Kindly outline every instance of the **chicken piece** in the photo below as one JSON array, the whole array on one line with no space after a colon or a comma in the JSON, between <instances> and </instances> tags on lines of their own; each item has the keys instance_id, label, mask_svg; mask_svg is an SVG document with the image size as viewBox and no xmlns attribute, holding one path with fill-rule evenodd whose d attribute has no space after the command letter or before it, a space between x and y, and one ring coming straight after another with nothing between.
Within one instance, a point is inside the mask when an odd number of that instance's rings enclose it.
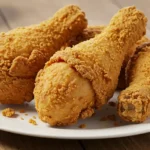
<instances>
[{"instance_id":1,"label":"chicken piece","mask_svg":"<svg viewBox=\"0 0 150 150\"><path fill-rule=\"evenodd\" d=\"M145 28L147 20L143 13L139 11L134 7L128 7L122 9L111 19L110 23L102 33L94 38L90 40L81 43L77 45L72 48L66 48L65 50L57 52L52 56L49 62L47 62L43 70L37 75L35 87L34 92L36 108L40 117L43 121L47 122L53 126L69 125L76 122L80 115L85 117L91 116L91 112L93 112L93 107L101 108L113 94L116 88L121 67L126 51L138 40L145 34L146 30ZM66 63L66 68L61 68L62 62L64 66ZM72 81L76 81L74 85L67 85L69 84L73 84ZM72 70L75 73L72 76ZM55 72L51 71L55 69Z\"/></svg>"},{"instance_id":2,"label":"chicken piece","mask_svg":"<svg viewBox=\"0 0 150 150\"><path fill-rule=\"evenodd\" d=\"M39 74L39 78L37 79L37 83L39 80L39 85L42 89L42 91L40 99L36 103L36 107L38 107L40 112L39 114L42 119L43 120L48 122L52 125L61 125L70 124L75 122L79 116L79 111L82 110L87 109L89 106L89 110L94 104L94 93L89 81L88 80L81 77L81 75L72 68L66 63L62 62L58 63L55 63L50 66L52 67L47 67L42 71ZM37 91L36 95L37 94L40 96L41 91ZM92 113L88 115L90 116L93 114L93 111L91 111ZM53 120L52 121L48 118L53 118Z\"/></svg>"},{"instance_id":3,"label":"chicken piece","mask_svg":"<svg viewBox=\"0 0 150 150\"><path fill-rule=\"evenodd\" d=\"M150 43L145 43L138 47L137 46L137 50L135 54L131 59L128 64L126 72L127 77L127 81L129 85L126 89L121 92L118 99L119 99L118 106L118 112L121 117L122 118L127 121L134 122L143 122L150 114Z\"/></svg>"},{"instance_id":4,"label":"chicken piece","mask_svg":"<svg viewBox=\"0 0 150 150\"><path fill-rule=\"evenodd\" d=\"M134 54L136 50L136 46L137 47L143 43L146 42L150 41L149 40L147 37L143 36L141 40L138 41L134 44L135 45L130 48L129 49L126 54L124 60L121 70L119 77L118 85L117 88L120 89L125 89L127 87L126 83L125 74L125 70L129 60L130 60L130 59Z\"/></svg>"},{"instance_id":5,"label":"chicken piece","mask_svg":"<svg viewBox=\"0 0 150 150\"><path fill-rule=\"evenodd\" d=\"M37 73L40 69L44 67L45 62L49 60L50 56L51 56L58 50L71 38L79 34L87 26L87 22L84 12L82 12L78 6L71 5L65 7L61 9L54 15L52 19L43 22L38 25L34 25L32 26L15 29L9 32L0 34L0 103L5 104L20 104L26 101L31 101L33 98L34 81Z\"/></svg>"},{"instance_id":6,"label":"chicken piece","mask_svg":"<svg viewBox=\"0 0 150 150\"><path fill-rule=\"evenodd\" d=\"M107 27L105 26L90 26L85 29L80 34L75 37L74 37L70 40L63 46L62 47L61 49L63 50L67 47L72 47L77 44L79 44L79 43L90 39L93 38L99 34L103 33L101 32ZM126 88L125 75L125 69L129 60L133 55L135 51L137 46L144 42L148 42L149 40L146 36L142 37L142 39L138 41L130 48L128 50L126 53L122 67L120 72L118 84L117 89L124 89Z\"/></svg>"}]
</instances>

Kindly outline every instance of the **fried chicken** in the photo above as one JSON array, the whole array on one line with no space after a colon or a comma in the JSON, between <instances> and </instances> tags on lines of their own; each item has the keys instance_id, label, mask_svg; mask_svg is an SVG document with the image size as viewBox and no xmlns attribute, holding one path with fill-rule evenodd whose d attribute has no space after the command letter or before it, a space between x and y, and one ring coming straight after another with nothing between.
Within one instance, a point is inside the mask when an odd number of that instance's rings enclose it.
<instances>
[{"instance_id":1,"label":"fried chicken","mask_svg":"<svg viewBox=\"0 0 150 150\"><path fill-rule=\"evenodd\" d=\"M34 25L27 27L18 28L13 30L6 33L1 33L0 36L0 95L0 103L7 104L19 104L25 101L31 101L33 98L33 93L35 77L37 73L40 69L44 67L45 62L58 50L71 38L81 33L83 29L87 27L87 22L84 12L82 12L78 6L71 5L65 7L61 9L54 15L52 19L43 22L38 25Z\"/></svg>"},{"instance_id":2,"label":"fried chicken","mask_svg":"<svg viewBox=\"0 0 150 150\"><path fill-rule=\"evenodd\" d=\"M100 108L103 104L107 103L108 99L112 96L116 88L118 82L118 78L125 55L127 50L138 40L142 38L146 31L146 28L145 28L147 20L143 13L139 11L134 7L129 7L121 9L111 20L110 23L103 32L90 40L81 43L71 48L66 48L65 50L57 52L52 56L49 62L47 62L43 70L40 71L37 76L36 81L34 92L36 108L41 120L45 121L53 126L55 125L60 126L65 125L69 125L76 122L78 118L83 116L85 117L82 113L86 114L86 118L87 117L92 115L94 107Z\"/></svg>"},{"instance_id":3,"label":"fried chicken","mask_svg":"<svg viewBox=\"0 0 150 150\"><path fill-rule=\"evenodd\" d=\"M127 66L128 62L130 59L134 54L136 50L136 46L137 47L143 43L146 42L150 41L149 40L147 37L143 36L141 40L137 41L131 48L130 47L126 54L122 65L121 72L120 72L118 84L117 88L120 89L125 89L127 87L126 83L125 74L125 70Z\"/></svg>"},{"instance_id":4,"label":"fried chicken","mask_svg":"<svg viewBox=\"0 0 150 150\"><path fill-rule=\"evenodd\" d=\"M90 115L94 114L93 113L93 109L92 111L91 108L94 104L94 92L92 88L91 87L90 83L87 79L81 78L83 77L66 63L62 62L59 63L55 63L50 66L52 67L46 67L42 72L41 70L39 74L37 80L39 83L37 88L41 88L39 90L35 88L35 93L36 107L38 108L39 114L44 121L51 122L51 125L55 125L56 122L58 126L65 124L72 123L73 123L77 120L79 116L79 112L82 110L89 108L91 111ZM37 95L40 100L41 101L37 101ZM50 121L52 117L53 121Z\"/></svg>"},{"instance_id":5,"label":"fried chicken","mask_svg":"<svg viewBox=\"0 0 150 150\"><path fill-rule=\"evenodd\" d=\"M66 48L67 47L72 47L77 44L79 44L79 43L90 39L93 38L99 34L103 33L101 32L107 27L105 26L90 26L85 29L80 34L75 37L74 37L70 40L61 48L62 50ZM122 67L120 72L119 79L117 87L117 89L124 89L126 88L125 75L125 69L129 60L133 55L135 51L137 46L144 42L148 42L149 40L148 38L144 36L141 40L137 41L132 47L127 50L124 60Z\"/></svg>"},{"instance_id":6,"label":"fried chicken","mask_svg":"<svg viewBox=\"0 0 150 150\"><path fill-rule=\"evenodd\" d=\"M150 43L145 43L137 47L135 55L131 58L128 64L126 72L127 77L127 81L129 85L126 89L121 92L118 99L118 112L121 117L122 118L127 121L134 122L142 122L146 120L146 119L150 114Z\"/></svg>"}]
</instances>

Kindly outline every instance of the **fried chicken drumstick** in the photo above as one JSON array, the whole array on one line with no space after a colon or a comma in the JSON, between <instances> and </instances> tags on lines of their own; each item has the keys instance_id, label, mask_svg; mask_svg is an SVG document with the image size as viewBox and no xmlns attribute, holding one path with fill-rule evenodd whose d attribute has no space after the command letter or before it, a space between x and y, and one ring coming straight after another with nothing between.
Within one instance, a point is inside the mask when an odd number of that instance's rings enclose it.
<instances>
[{"instance_id":1,"label":"fried chicken drumstick","mask_svg":"<svg viewBox=\"0 0 150 150\"><path fill-rule=\"evenodd\" d=\"M127 81L129 85L126 89L121 92L119 96L118 109L119 114L124 120L132 122L142 122L146 120L146 119L150 114L150 43L145 43L136 48L138 49L137 50L135 54L131 59L128 64L126 72L127 76Z\"/></svg>"},{"instance_id":2,"label":"fried chicken drumstick","mask_svg":"<svg viewBox=\"0 0 150 150\"><path fill-rule=\"evenodd\" d=\"M18 28L13 30L9 32L0 34L0 93L0 103L7 104L19 104L25 101L31 101L33 98L33 93L35 77L37 73L40 69L44 67L45 62L58 50L71 38L81 33L83 29L87 27L87 20L85 19L85 15L78 6L71 5L65 7L61 9L54 15L52 19L43 22L38 25L29 26L29 27Z\"/></svg>"},{"instance_id":3,"label":"fried chicken drumstick","mask_svg":"<svg viewBox=\"0 0 150 150\"><path fill-rule=\"evenodd\" d=\"M68 125L75 123L79 117L83 118L90 117L94 112L93 108L95 107L100 108L103 104L107 103L107 101L113 94L116 88L121 67L126 51L138 40L142 38L146 31L146 28L145 28L147 20L143 13L139 11L134 7L122 8L111 20L110 23L102 33L94 38L90 40L81 43L71 48L66 48L65 50L55 53L53 57L51 57L50 61L46 63L44 69L39 72L36 81L34 92L36 106L40 119L48 123L53 126L57 126Z\"/></svg>"},{"instance_id":4,"label":"fried chicken drumstick","mask_svg":"<svg viewBox=\"0 0 150 150\"><path fill-rule=\"evenodd\" d=\"M103 32L102 31L107 27L105 26L90 26L85 29L80 34L75 37L74 37L65 44L61 49L65 49L67 47L71 47L77 44L79 44L79 43L90 39L93 38L99 34ZM150 40L147 37L143 36L142 39L141 39L135 43L132 47L127 50L122 66L121 71L119 77L118 86L117 84L117 89L124 89L126 88L125 75L125 69L127 65L129 60L134 53L136 49L136 47L140 45L142 43L147 42Z\"/></svg>"}]
</instances>

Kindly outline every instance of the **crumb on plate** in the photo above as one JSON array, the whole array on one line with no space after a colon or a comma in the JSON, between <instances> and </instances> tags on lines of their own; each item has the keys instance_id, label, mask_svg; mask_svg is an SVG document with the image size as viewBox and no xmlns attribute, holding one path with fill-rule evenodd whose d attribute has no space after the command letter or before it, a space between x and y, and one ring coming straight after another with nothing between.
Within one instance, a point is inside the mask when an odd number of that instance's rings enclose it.
<instances>
[{"instance_id":1,"label":"crumb on plate","mask_svg":"<svg viewBox=\"0 0 150 150\"><path fill-rule=\"evenodd\" d=\"M32 125L37 125L36 121L32 119L29 119L29 123L34 124Z\"/></svg>"},{"instance_id":2,"label":"crumb on plate","mask_svg":"<svg viewBox=\"0 0 150 150\"><path fill-rule=\"evenodd\" d=\"M33 116L34 119L36 119L36 116Z\"/></svg>"},{"instance_id":3,"label":"crumb on plate","mask_svg":"<svg viewBox=\"0 0 150 150\"><path fill-rule=\"evenodd\" d=\"M23 120L25 119L21 117L20 119Z\"/></svg>"},{"instance_id":4,"label":"crumb on plate","mask_svg":"<svg viewBox=\"0 0 150 150\"><path fill-rule=\"evenodd\" d=\"M13 117L15 114L15 110L11 108L7 108L3 110L2 111L2 115L8 117Z\"/></svg>"},{"instance_id":5,"label":"crumb on plate","mask_svg":"<svg viewBox=\"0 0 150 150\"><path fill-rule=\"evenodd\" d=\"M79 128L85 128L87 126L85 124L81 124L80 126L79 124Z\"/></svg>"},{"instance_id":6,"label":"crumb on plate","mask_svg":"<svg viewBox=\"0 0 150 150\"><path fill-rule=\"evenodd\" d=\"M25 115L28 116L27 112Z\"/></svg>"}]
</instances>

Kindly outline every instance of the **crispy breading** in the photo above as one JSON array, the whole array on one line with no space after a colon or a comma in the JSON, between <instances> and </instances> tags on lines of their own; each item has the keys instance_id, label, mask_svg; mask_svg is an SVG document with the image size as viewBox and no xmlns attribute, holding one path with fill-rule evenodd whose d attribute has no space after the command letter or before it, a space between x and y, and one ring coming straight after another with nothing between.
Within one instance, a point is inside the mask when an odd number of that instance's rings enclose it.
<instances>
[{"instance_id":1,"label":"crispy breading","mask_svg":"<svg viewBox=\"0 0 150 150\"><path fill-rule=\"evenodd\" d=\"M126 89L121 92L119 96L118 111L119 114L124 120L132 122L143 122L150 114L150 75L150 43L145 43L138 47L137 46L137 51L136 51L134 56L131 59L128 64L126 72L127 77L127 81L129 85Z\"/></svg>"},{"instance_id":2,"label":"crispy breading","mask_svg":"<svg viewBox=\"0 0 150 150\"><path fill-rule=\"evenodd\" d=\"M37 125L37 123L34 119L30 118L32 119L29 119L29 123L34 124L32 125Z\"/></svg>"},{"instance_id":3,"label":"crispy breading","mask_svg":"<svg viewBox=\"0 0 150 150\"><path fill-rule=\"evenodd\" d=\"M83 30L84 31L80 33L80 34L75 37L74 37L70 40L62 47L61 48L62 50L66 48L67 47L72 47L77 44L79 44L79 43L90 39L93 38L99 34L101 34L106 27L106 26L102 25L104 26L90 26ZM148 42L150 40L147 37L143 36L142 39L141 39L135 43L132 47L127 50L122 66L119 77L118 86L117 84L117 89L124 89L126 88L125 75L125 69L130 58L133 56L137 46L138 46L142 43L144 42Z\"/></svg>"},{"instance_id":4,"label":"crispy breading","mask_svg":"<svg viewBox=\"0 0 150 150\"><path fill-rule=\"evenodd\" d=\"M50 123L51 125L55 125L60 126L75 123L80 114L79 112L83 110L84 111L82 117L87 118L85 117L91 116L94 112L95 111L91 108L94 104L94 93L89 81L87 79L83 79L79 74L78 72L77 72L67 64L63 62L59 62L61 63L55 64L55 63L50 66L52 67L46 67L42 72L41 70L38 74L38 78L36 80L36 86L34 91L36 107L39 113L39 117L44 121Z\"/></svg>"},{"instance_id":5,"label":"crispy breading","mask_svg":"<svg viewBox=\"0 0 150 150\"><path fill-rule=\"evenodd\" d=\"M8 117L13 117L15 114L15 110L11 108L7 108L3 110L2 111L2 115Z\"/></svg>"},{"instance_id":6,"label":"crispy breading","mask_svg":"<svg viewBox=\"0 0 150 150\"><path fill-rule=\"evenodd\" d=\"M119 76L118 87L116 88L121 89L125 89L127 86L125 76L126 72L125 74L125 70L127 66L128 62L132 56L133 56L135 52L137 47L143 43L146 42L150 41L147 37L143 36L142 39L141 39L138 41L130 48L129 49L126 54L123 62L121 71Z\"/></svg>"},{"instance_id":7,"label":"crispy breading","mask_svg":"<svg viewBox=\"0 0 150 150\"><path fill-rule=\"evenodd\" d=\"M110 23L103 32L90 40L81 43L71 48L66 48L65 50L57 52L52 56L49 62L47 62L43 70L41 70L36 79L36 83L34 91L35 100L36 104L36 108L38 112L40 117L43 121L47 122L53 126L68 125L75 123L81 114L87 110L91 109L94 107L100 108L103 104L107 103L107 101L113 94L117 86L118 78L125 55L127 50L138 40L142 38L146 31L146 25L147 19L142 12L138 11L135 7L128 7L122 9L111 19Z\"/></svg>"},{"instance_id":8,"label":"crispy breading","mask_svg":"<svg viewBox=\"0 0 150 150\"><path fill-rule=\"evenodd\" d=\"M7 104L19 104L25 101L31 101L33 98L33 93L34 83L35 77L37 73L44 65L47 60L58 50L71 38L79 34L87 26L87 22L84 12L82 12L78 6L71 5L65 7L61 9L49 20L43 22L38 25L34 25L27 27L18 28L8 32L0 34L0 96L0 103Z\"/></svg>"}]
</instances>

